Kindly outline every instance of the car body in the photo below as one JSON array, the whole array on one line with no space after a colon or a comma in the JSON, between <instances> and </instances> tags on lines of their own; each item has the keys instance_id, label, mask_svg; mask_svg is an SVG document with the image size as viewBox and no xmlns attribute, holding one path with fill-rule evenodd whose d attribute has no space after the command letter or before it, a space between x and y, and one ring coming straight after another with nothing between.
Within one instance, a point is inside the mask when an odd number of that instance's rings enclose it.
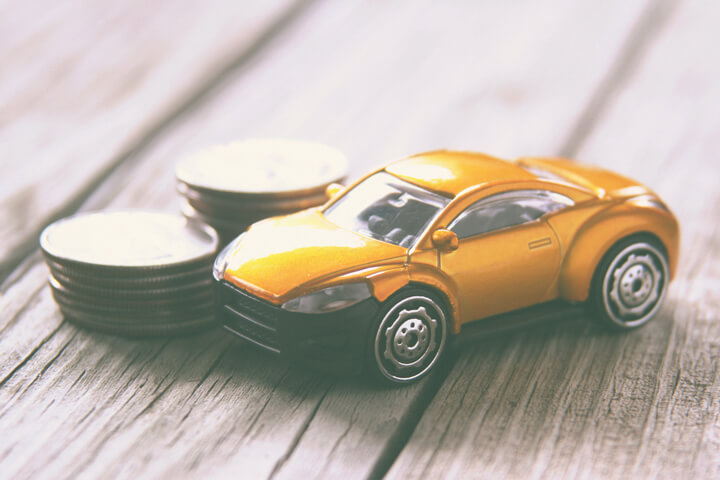
<instances>
[{"instance_id":1,"label":"car body","mask_svg":"<svg viewBox=\"0 0 720 480\"><path fill-rule=\"evenodd\" d=\"M657 311L678 263L679 229L675 217L653 191L635 181L609 171L558 158L525 158L509 161L476 152L436 151L407 157L375 170L348 187L329 187L332 196L324 206L258 222L221 252L214 267L219 317L227 329L266 349L322 367L357 372L365 365L390 382L403 383L419 379L439 362L452 335L461 335L465 324L553 300L591 304L602 322L623 330L645 324Z\"/></svg>"}]
</instances>

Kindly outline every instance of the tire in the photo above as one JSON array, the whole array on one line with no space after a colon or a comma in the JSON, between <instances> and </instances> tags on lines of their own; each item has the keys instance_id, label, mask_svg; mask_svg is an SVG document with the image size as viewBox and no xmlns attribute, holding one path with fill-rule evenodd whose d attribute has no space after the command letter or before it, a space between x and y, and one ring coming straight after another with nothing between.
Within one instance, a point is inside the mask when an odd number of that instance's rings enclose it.
<instances>
[{"instance_id":1,"label":"tire","mask_svg":"<svg viewBox=\"0 0 720 480\"><path fill-rule=\"evenodd\" d=\"M384 303L371 331L370 346L370 362L372 372L383 381L395 384L403 384L416 381L428 374L442 359L447 349L449 341L448 314L443 302L434 294L424 289L416 288L406 288L394 295Z\"/></svg>"},{"instance_id":2,"label":"tire","mask_svg":"<svg viewBox=\"0 0 720 480\"><path fill-rule=\"evenodd\" d=\"M669 282L669 271L666 251L659 242L647 236L634 236L621 241L610 249L601 262L595 274L591 291L590 303L595 317L605 326L618 330L628 330L642 326L652 319L662 304Z\"/></svg>"}]
</instances>

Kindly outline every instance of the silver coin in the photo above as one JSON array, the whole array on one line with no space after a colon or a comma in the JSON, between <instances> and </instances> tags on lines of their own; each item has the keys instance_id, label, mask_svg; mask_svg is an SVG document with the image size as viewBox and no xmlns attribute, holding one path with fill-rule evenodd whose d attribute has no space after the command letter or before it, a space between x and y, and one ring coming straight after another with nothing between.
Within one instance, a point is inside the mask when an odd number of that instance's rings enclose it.
<instances>
[{"instance_id":1,"label":"silver coin","mask_svg":"<svg viewBox=\"0 0 720 480\"><path fill-rule=\"evenodd\" d=\"M76 307L114 315L142 317L146 315L154 315L161 314L172 315L172 319L176 320L188 314L202 308L206 311L213 306L213 298L211 294L197 295L188 298L164 299L132 300L122 299L96 299L74 295L53 287L52 293L57 302Z\"/></svg>"},{"instance_id":2,"label":"silver coin","mask_svg":"<svg viewBox=\"0 0 720 480\"><path fill-rule=\"evenodd\" d=\"M183 309L185 304L192 304L212 297L212 291L213 283L211 279L202 282L189 284L178 288L153 288L127 289L99 288L75 283L70 279L51 275L48 280L52 289L67 298L87 303L107 304L120 307L127 306L140 306L151 307L161 305L178 305Z\"/></svg>"},{"instance_id":3,"label":"silver coin","mask_svg":"<svg viewBox=\"0 0 720 480\"><path fill-rule=\"evenodd\" d=\"M266 217L257 214L249 218L217 217L200 212L191 205L186 200L181 200L180 209L183 215L192 220L205 223L211 226L216 230L231 231L237 231L239 234L246 230L249 225Z\"/></svg>"},{"instance_id":4,"label":"silver coin","mask_svg":"<svg viewBox=\"0 0 720 480\"><path fill-rule=\"evenodd\" d=\"M71 264L129 269L163 269L174 266L183 266L213 257L218 247L217 234L208 226L189 221L182 217L161 213L142 211L117 211L119 212L81 214L55 222L46 228L40 236L40 244L46 256L64 265Z\"/></svg>"},{"instance_id":5,"label":"silver coin","mask_svg":"<svg viewBox=\"0 0 720 480\"><path fill-rule=\"evenodd\" d=\"M81 289L87 288L121 292L125 291L132 292L141 291L151 293L157 290L175 290L185 288L189 285L197 284L208 281L211 277L211 271L212 267L210 263L204 262L200 267L168 273L164 270L155 270L133 271L134 275L128 275L125 270L116 275L114 271L110 274L105 270L89 268L79 268L74 265L64 265L56 262L50 258L45 258L52 276L61 282L69 285L76 286Z\"/></svg>"},{"instance_id":6,"label":"silver coin","mask_svg":"<svg viewBox=\"0 0 720 480\"><path fill-rule=\"evenodd\" d=\"M209 213L198 209L186 199L180 199L180 206L181 213L190 219L205 223L213 227L216 231L219 229L232 230L241 232L254 223L267 218L286 215L297 212L298 210L267 212L243 212L239 211L233 212L219 212L216 214Z\"/></svg>"},{"instance_id":7,"label":"silver coin","mask_svg":"<svg viewBox=\"0 0 720 480\"><path fill-rule=\"evenodd\" d=\"M129 325L134 325L150 323L159 323L171 324L175 322L180 323L200 317L208 316L214 313L214 304L210 298L191 307L177 306L155 307L151 308L131 305L115 306L107 304L88 303L67 297L52 289L53 299L63 309L69 309L98 317L95 321L100 322L104 319L108 322L125 322Z\"/></svg>"},{"instance_id":8,"label":"silver coin","mask_svg":"<svg viewBox=\"0 0 720 480\"><path fill-rule=\"evenodd\" d=\"M227 216L236 214L259 213L270 216L280 213L289 213L307 208L319 206L327 202L328 198L324 190L319 193L291 198L282 197L250 200L246 198L232 197L225 194L216 195L211 192L204 192L180 183L178 189L182 196L194 207L198 210L212 215Z\"/></svg>"},{"instance_id":9,"label":"silver coin","mask_svg":"<svg viewBox=\"0 0 720 480\"><path fill-rule=\"evenodd\" d=\"M181 161L177 166L176 175L179 181L195 187L224 192L249 193L264 195L294 195L308 190L312 191L332 182L338 181L346 176L348 162L343 153L329 146L310 142L275 139L251 139L214 147L190 156Z\"/></svg>"}]
</instances>

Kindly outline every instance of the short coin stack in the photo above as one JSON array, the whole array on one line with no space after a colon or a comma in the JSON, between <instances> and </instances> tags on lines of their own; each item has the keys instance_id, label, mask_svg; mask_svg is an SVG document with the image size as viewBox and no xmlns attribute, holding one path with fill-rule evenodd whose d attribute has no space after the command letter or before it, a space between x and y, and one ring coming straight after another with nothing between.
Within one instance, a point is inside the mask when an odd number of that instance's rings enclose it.
<instances>
[{"instance_id":1,"label":"short coin stack","mask_svg":"<svg viewBox=\"0 0 720 480\"><path fill-rule=\"evenodd\" d=\"M342 181L347 173L347 161L343 153L325 145L310 142L270 139L252 139L215 147L186 158L178 164L176 172L179 193L183 196L181 210L186 217L204 222L216 229L223 242L227 242L245 230L253 223L264 218L290 213L323 204L327 199L325 189L330 183Z\"/></svg>"},{"instance_id":2,"label":"short coin stack","mask_svg":"<svg viewBox=\"0 0 720 480\"><path fill-rule=\"evenodd\" d=\"M123 211L119 212L82 214L55 222L41 233L40 244L51 272L50 281L53 295L65 317L80 325L104 332L136 336L177 334L197 330L214 324L214 314L211 284L211 267L218 245L217 235L211 228L179 216L141 211Z\"/></svg>"}]
</instances>

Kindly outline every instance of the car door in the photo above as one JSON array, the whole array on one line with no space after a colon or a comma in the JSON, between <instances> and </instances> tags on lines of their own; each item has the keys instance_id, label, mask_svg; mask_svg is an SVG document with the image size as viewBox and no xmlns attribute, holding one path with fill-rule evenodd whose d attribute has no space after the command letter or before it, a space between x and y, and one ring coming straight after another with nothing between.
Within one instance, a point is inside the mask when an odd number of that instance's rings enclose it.
<instances>
[{"instance_id":1,"label":"car door","mask_svg":"<svg viewBox=\"0 0 720 480\"><path fill-rule=\"evenodd\" d=\"M471 205L449 223L448 228L459 236L459 244L456 250L440 254L440 268L455 280L464 322L521 308L551 299L551 286L556 280L560 265L560 247L556 235L546 221L545 216L572 203L567 197L540 190L522 190L493 195L478 201Z\"/></svg>"}]
</instances>

